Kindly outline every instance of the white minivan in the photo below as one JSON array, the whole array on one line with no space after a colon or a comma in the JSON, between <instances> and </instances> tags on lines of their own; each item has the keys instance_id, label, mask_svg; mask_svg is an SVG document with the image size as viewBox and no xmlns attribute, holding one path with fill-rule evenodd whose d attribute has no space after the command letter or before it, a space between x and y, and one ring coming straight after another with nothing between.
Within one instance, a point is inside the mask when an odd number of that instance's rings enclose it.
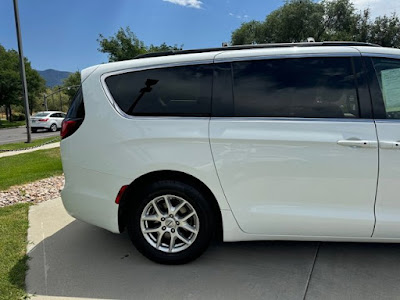
<instances>
[{"instance_id":1,"label":"white minivan","mask_svg":"<svg viewBox=\"0 0 400 300\"><path fill-rule=\"evenodd\" d=\"M225 241L266 240L349 241L370 242L400 242L400 200L397 195L400 181L400 50L353 42L308 43L238 46L211 49L179 51L144 55L132 60L99 65L82 70L82 84L63 123L61 147L66 183L62 195L64 206L73 217L116 233L127 230L133 243L142 254L158 263L179 264L193 260L203 253L215 235Z\"/></svg>"}]
</instances>

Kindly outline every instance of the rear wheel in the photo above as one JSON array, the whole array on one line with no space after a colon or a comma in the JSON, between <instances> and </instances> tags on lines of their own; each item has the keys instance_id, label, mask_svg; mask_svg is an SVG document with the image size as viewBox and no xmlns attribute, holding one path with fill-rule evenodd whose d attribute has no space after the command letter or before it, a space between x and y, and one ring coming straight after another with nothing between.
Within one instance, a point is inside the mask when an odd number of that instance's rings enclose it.
<instances>
[{"instance_id":1,"label":"rear wheel","mask_svg":"<svg viewBox=\"0 0 400 300\"><path fill-rule=\"evenodd\" d=\"M154 183L148 186L142 194L134 200L135 204L131 210L131 217L128 223L128 232L133 243L142 254L153 261L164 264L182 264L193 260L200 256L207 248L214 232L215 220L213 212L209 203L197 189L191 186L181 182L165 180Z\"/></svg>"},{"instance_id":2,"label":"rear wheel","mask_svg":"<svg viewBox=\"0 0 400 300\"><path fill-rule=\"evenodd\" d=\"M31 132L34 133L38 132L37 131L37 128L31 128Z\"/></svg>"},{"instance_id":3,"label":"rear wheel","mask_svg":"<svg viewBox=\"0 0 400 300\"><path fill-rule=\"evenodd\" d=\"M56 132L57 130L57 126L54 122L50 127L49 131L50 130L52 132Z\"/></svg>"}]
</instances>

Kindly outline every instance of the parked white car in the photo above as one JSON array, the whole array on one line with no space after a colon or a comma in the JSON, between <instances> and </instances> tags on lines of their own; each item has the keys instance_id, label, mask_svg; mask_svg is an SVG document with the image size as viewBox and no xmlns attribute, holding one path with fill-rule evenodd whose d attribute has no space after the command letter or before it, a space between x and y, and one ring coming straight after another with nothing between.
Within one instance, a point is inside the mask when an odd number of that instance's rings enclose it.
<instances>
[{"instance_id":1,"label":"parked white car","mask_svg":"<svg viewBox=\"0 0 400 300\"><path fill-rule=\"evenodd\" d=\"M55 132L59 129L61 129L62 123L66 115L64 112L58 111L46 111L42 112L39 112L32 116L31 119L31 131L36 133L38 129L46 129L50 131Z\"/></svg>"},{"instance_id":2,"label":"parked white car","mask_svg":"<svg viewBox=\"0 0 400 300\"><path fill-rule=\"evenodd\" d=\"M132 60L99 65L82 71L82 85L63 123L61 149L66 182L62 195L64 206L72 216L116 233L127 229L132 241L140 252L154 261L169 264L185 263L201 255L214 235L221 235L224 241L265 240L353 241L358 242L400 242L400 203L397 198L400 173L400 50L359 43L324 42L316 43L241 46L146 55Z\"/></svg>"}]
</instances>

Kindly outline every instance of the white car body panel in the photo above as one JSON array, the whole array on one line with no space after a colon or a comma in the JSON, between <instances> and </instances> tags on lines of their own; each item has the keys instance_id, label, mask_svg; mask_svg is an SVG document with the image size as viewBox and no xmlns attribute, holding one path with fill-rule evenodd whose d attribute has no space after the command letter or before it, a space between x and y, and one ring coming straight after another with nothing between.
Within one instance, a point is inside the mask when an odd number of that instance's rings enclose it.
<instances>
[{"instance_id":1,"label":"white car body panel","mask_svg":"<svg viewBox=\"0 0 400 300\"><path fill-rule=\"evenodd\" d=\"M162 170L178 171L192 175L204 183L214 195L220 207L225 241L258 240L299 240L400 242L400 206L390 195L397 195L394 187L400 176L398 168L395 150L381 150L378 193L376 209L377 224L372 238L375 222L374 209L378 169L378 147L362 148L343 147L337 144L339 139L358 138L377 142L374 120L323 120L220 120L214 118L158 117L135 117L123 115L110 97L107 88L103 83L103 78L111 73L185 64L209 63L269 56L317 55L343 55L356 56L362 53L386 53L390 55L400 54L400 50L391 50L382 48L333 46L329 47L294 47L274 49L257 49L234 51L221 51L150 58L118 62L95 66L82 71L82 83L86 115L83 123L74 134L61 141L62 158L66 182L62 195L63 202L68 212L75 217L118 234L118 206L114 201L121 187L150 172ZM378 137L399 138L394 134L395 128L388 130L378 124ZM258 196L266 191L274 195L266 201ZM382 171L384 165L392 167Z\"/></svg>"},{"instance_id":2,"label":"white car body panel","mask_svg":"<svg viewBox=\"0 0 400 300\"><path fill-rule=\"evenodd\" d=\"M335 55L340 56L344 55L349 56L360 56L360 51L352 47L334 46L325 47L298 47L276 48L269 48L253 49L225 51L220 53L215 56L215 62L233 61L240 60L247 60L267 58L276 57L283 57L287 56L289 57L298 56L303 57L309 55L314 56L330 56Z\"/></svg>"},{"instance_id":3,"label":"white car body panel","mask_svg":"<svg viewBox=\"0 0 400 300\"><path fill-rule=\"evenodd\" d=\"M400 56L400 49L393 48L379 47L371 47L365 46L361 47L357 46L354 46L353 48L358 50L362 55L376 55L384 57L385 56L389 57L394 56Z\"/></svg>"},{"instance_id":4,"label":"white car body panel","mask_svg":"<svg viewBox=\"0 0 400 300\"><path fill-rule=\"evenodd\" d=\"M354 121L300 120L285 120L262 118L216 118L211 120L210 137L213 154L221 183L234 215L243 231L254 234L283 235L334 236L371 237L375 222L374 208L378 166L378 153L374 121ZM356 148L337 145L337 141L355 138L375 142L370 148Z\"/></svg>"},{"instance_id":5,"label":"white car body panel","mask_svg":"<svg viewBox=\"0 0 400 300\"><path fill-rule=\"evenodd\" d=\"M384 121L377 121L376 126L379 139L379 154L380 159L379 163L380 167L376 206L376 216L377 220L373 237L380 238L398 238L400 234L400 202L397 195L399 190L400 174L400 125L399 120L386 120ZM393 143L398 141L397 145Z\"/></svg>"}]
</instances>

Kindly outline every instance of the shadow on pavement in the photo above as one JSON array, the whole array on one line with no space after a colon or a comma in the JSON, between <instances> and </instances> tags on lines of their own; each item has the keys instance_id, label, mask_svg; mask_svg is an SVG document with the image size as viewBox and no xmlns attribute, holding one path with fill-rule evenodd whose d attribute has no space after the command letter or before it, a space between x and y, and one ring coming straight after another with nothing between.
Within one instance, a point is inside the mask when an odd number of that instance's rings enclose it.
<instances>
[{"instance_id":1,"label":"shadow on pavement","mask_svg":"<svg viewBox=\"0 0 400 300\"><path fill-rule=\"evenodd\" d=\"M203 256L190 264L179 266L165 266L156 264L148 260L136 251L126 234L116 235L79 221L74 221L30 250L30 270L27 276L27 291L32 294L53 296L109 299L303 299L318 243L312 242L250 242L213 244ZM400 289L400 245L388 244L322 243L308 290L307 299L394 299L399 295Z\"/></svg>"},{"instance_id":2,"label":"shadow on pavement","mask_svg":"<svg viewBox=\"0 0 400 300\"><path fill-rule=\"evenodd\" d=\"M164 266L151 262L136 251L126 234L117 235L79 221L74 221L35 246L29 253L31 270L27 274L27 292L38 295L109 299L262 299L302 299L315 252L317 243L275 242L264 242L213 244L203 256L190 264L179 266Z\"/></svg>"}]
</instances>

